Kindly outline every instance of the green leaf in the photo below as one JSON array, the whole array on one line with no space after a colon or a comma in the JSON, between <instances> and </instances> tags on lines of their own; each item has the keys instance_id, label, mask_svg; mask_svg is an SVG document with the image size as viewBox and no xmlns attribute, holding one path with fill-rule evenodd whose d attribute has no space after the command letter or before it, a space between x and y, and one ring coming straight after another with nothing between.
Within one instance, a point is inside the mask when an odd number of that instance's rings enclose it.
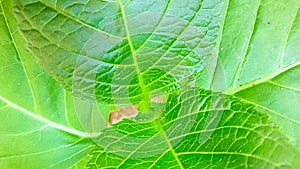
<instances>
[{"instance_id":1,"label":"green leaf","mask_svg":"<svg viewBox=\"0 0 300 169\"><path fill-rule=\"evenodd\" d=\"M292 143L297 146L298 149L300 149L299 139L300 133L300 120L299 116L300 104L300 81L296 79L298 79L300 71L300 66L296 66L285 71L274 78L265 81L259 84L254 86L247 89L242 90L235 95L239 97L252 104L257 105L260 111L268 112L272 115L273 119L277 121L278 124L282 126L283 132L287 134L291 139Z\"/></svg>"},{"instance_id":2,"label":"green leaf","mask_svg":"<svg viewBox=\"0 0 300 169\"><path fill-rule=\"evenodd\" d=\"M127 3L119 1L101 1L95 0L76 3L70 0L65 1L34 0L28 1L17 0L16 12L20 27L32 52L37 56L44 69L66 88L81 97L94 101L105 102L111 104L127 105L140 103L142 108L143 104L149 104L149 96L155 88L167 93L172 90L181 79L201 71L204 65L202 60L210 55L210 51L217 45L213 41L218 38L217 34L221 31L219 25L223 18L222 12L225 7L221 1L217 0L211 3L199 1L192 2L186 1L131 1ZM160 71L155 73L158 79L153 83L153 70Z\"/></svg>"},{"instance_id":3,"label":"green leaf","mask_svg":"<svg viewBox=\"0 0 300 169\"><path fill-rule=\"evenodd\" d=\"M87 154L90 150L92 146L88 133L83 132L82 126L77 117L77 114L73 107L73 100L71 95L67 93L39 67L35 58L25 49L25 41L18 31L16 21L13 15L13 1L0 1L0 66L0 117L1 121L0 128L0 168L64 168L68 168L74 166L84 158L87 158ZM90 110L86 109L85 114Z\"/></svg>"},{"instance_id":4,"label":"green leaf","mask_svg":"<svg viewBox=\"0 0 300 169\"><path fill-rule=\"evenodd\" d=\"M127 120L117 124L111 128L104 130L96 142L98 145L92 153L93 157L88 166L91 168L158 168L161 166L168 168L296 168L300 167L299 154L289 143L289 140L280 133L276 124L272 122L266 114L256 111L254 106L242 102L238 99L234 97L213 94L210 92L202 90L191 89L178 96L172 95L168 101L163 115L152 122L140 124L133 121ZM223 99L224 103L220 103ZM214 106L217 102L218 106Z\"/></svg>"},{"instance_id":5,"label":"green leaf","mask_svg":"<svg viewBox=\"0 0 300 169\"><path fill-rule=\"evenodd\" d=\"M300 8L300 0L292 0L287 2L272 0L255 0L250 2L241 0L243 1L230 1L225 21L222 39L219 52L220 64L223 68L226 78L226 93L233 94L258 107L260 111L268 112L279 125L282 126L282 131L288 135L291 139L293 144L300 150L300 118L299 114L300 96L299 92L300 84L299 77L300 65Z\"/></svg>"},{"instance_id":6,"label":"green leaf","mask_svg":"<svg viewBox=\"0 0 300 169\"><path fill-rule=\"evenodd\" d=\"M6 118L8 113L13 115L3 126L4 153L12 153L12 160L3 162L3 166L21 165L23 161L28 162L32 167L83 168L83 166L103 168L253 168L299 168L299 153L295 145L299 148L299 116L299 92L299 81L297 77L299 61L299 10L300 0L281 1L275 0L206 0L198 1L176 0L127 1L117 0L102 1L96 0L15 0L16 4L15 11L21 32L25 38L29 49L34 54L45 71L65 88L88 102L73 98L61 88L36 65L34 59L24 48L24 41L17 31L15 19L11 16L12 2L3 1L1 31L5 36L1 40L4 62L0 63L1 73L0 96L2 110L0 112ZM135 119L126 119L111 127L103 130L100 137L91 139L98 145L93 149L91 158L86 155L93 144L87 137L91 135L82 131L93 133L107 127L104 118L109 114L108 106L115 109L138 104L140 113ZM52 152L42 157L39 153L40 163L32 163L33 158L23 159L13 153L35 154L37 148L41 152ZM163 95L169 97L166 103L151 103L151 97ZM53 145L43 141L36 145L31 143L38 136L44 136L38 138L56 139ZM31 133L30 137L12 136L13 142L6 137L15 131L19 133ZM8 151L6 147L13 147L16 143L20 146L28 145L27 150ZM23 128L17 126L16 118L27 118ZM40 134L42 124L50 126L51 132ZM58 144L72 149L65 148L59 152L54 148ZM292 140L292 146L289 140L282 132L286 133ZM15 95L16 88L21 97ZM272 114L271 121L267 113ZM275 121L283 127L281 130ZM216 93L222 92L233 96ZM40 125L31 121L36 120Z\"/></svg>"}]
</instances>

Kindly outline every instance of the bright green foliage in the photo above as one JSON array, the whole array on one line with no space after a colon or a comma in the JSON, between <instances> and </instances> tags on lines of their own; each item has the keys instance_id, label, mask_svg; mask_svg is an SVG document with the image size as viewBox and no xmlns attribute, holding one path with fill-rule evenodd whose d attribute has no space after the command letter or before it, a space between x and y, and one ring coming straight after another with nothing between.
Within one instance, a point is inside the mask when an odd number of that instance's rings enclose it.
<instances>
[{"instance_id":1,"label":"bright green foliage","mask_svg":"<svg viewBox=\"0 0 300 169\"><path fill-rule=\"evenodd\" d=\"M76 95L92 100L109 103L126 104L126 99L136 97L132 103L137 103L148 98L149 94L153 88L167 92L173 89L174 80L162 75L166 74L178 81L203 69L202 59L209 56L209 52L214 48L217 36L220 32L220 23L223 19L223 15L225 6L218 0L214 2L191 1L163 1L159 0L151 1L132 1L128 3L113 1L100 1L96 0L76 3L72 0L50 1L46 0L40 1L35 0L25 1L17 1L16 13L20 24L20 28L27 40L30 49L38 58L44 68L57 80ZM161 71L160 77L156 78L157 82L153 83L152 69Z\"/></svg>"},{"instance_id":2,"label":"bright green foliage","mask_svg":"<svg viewBox=\"0 0 300 169\"><path fill-rule=\"evenodd\" d=\"M2 121L0 125L0 168L82 168L86 166L92 168L296 168L300 168L300 110L300 65L300 0L281 1L277 0L194 0L14 0L0 0L0 117ZM139 104L139 115L133 119L127 119L107 129L107 117L109 112L117 108ZM151 103L151 98L160 95L167 97L167 101L160 103Z\"/></svg>"},{"instance_id":3,"label":"bright green foliage","mask_svg":"<svg viewBox=\"0 0 300 169\"><path fill-rule=\"evenodd\" d=\"M171 95L163 115L159 118L152 122L142 124L127 120L125 120L111 128L104 130L102 135L97 138L96 142L101 148L97 147L92 154L93 158L89 164L90 168L102 167L117 168L158 168L162 166L170 168L248 168L296 168L300 165L298 152L288 144L288 140L281 135L278 131L278 126L269 120L266 115L255 110L253 106L242 102L234 97L227 97L222 108L218 107L211 108L214 97L225 99L220 95L215 96L207 91L191 89L187 91L180 96ZM213 123L217 121L217 126L213 127ZM186 107L186 105L192 105L192 107Z\"/></svg>"},{"instance_id":4,"label":"bright green foliage","mask_svg":"<svg viewBox=\"0 0 300 169\"><path fill-rule=\"evenodd\" d=\"M9 1L0 2L0 32L1 36L0 41L0 115L1 122L0 125L0 168L7 168L11 169L18 168L45 168L49 167L56 168L66 168L73 166L84 158L92 146L87 138L83 138L86 134L82 131L80 123L78 122L76 112L73 110L72 97L68 94L54 81L41 70L35 59L26 49L24 40L17 30L17 24L13 14L13 3Z\"/></svg>"},{"instance_id":5,"label":"bright green foliage","mask_svg":"<svg viewBox=\"0 0 300 169\"><path fill-rule=\"evenodd\" d=\"M283 131L291 137L293 143L300 149L299 130L300 132L300 91L300 81L299 77L300 69L300 0L285 1L269 0L256 1L247 2L247 5L242 5L245 1L231 1L225 22L221 45L220 60L226 74L227 89L226 93L235 95L256 106L262 111L267 112L283 127ZM253 5L253 9L250 13L249 5ZM245 12L237 12L238 11L247 11Z\"/></svg>"},{"instance_id":6,"label":"bright green foliage","mask_svg":"<svg viewBox=\"0 0 300 169\"><path fill-rule=\"evenodd\" d=\"M295 67L285 71L279 75L258 85L256 85L250 88L237 93L236 96L237 96L254 105L258 106L260 111L269 112L277 123L281 125L283 132L287 133L290 137L293 144L297 146L298 150L300 147L299 137L300 127L300 119L299 114L300 106L299 102L300 94L300 83L299 78L300 70L300 66L295 66Z\"/></svg>"}]
</instances>

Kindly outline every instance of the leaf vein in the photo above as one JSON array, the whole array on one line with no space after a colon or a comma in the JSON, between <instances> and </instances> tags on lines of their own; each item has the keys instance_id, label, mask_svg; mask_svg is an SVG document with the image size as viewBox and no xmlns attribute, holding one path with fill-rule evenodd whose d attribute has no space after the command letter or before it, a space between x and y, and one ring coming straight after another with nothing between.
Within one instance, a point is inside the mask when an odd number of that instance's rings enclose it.
<instances>
[{"instance_id":1,"label":"leaf vein","mask_svg":"<svg viewBox=\"0 0 300 169\"><path fill-rule=\"evenodd\" d=\"M259 2L259 4L257 10L256 9L255 21L253 25L253 26L250 36L248 40L246 49L245 50L241 61L238 67L238 70L236 72L231 86L235 87L238 80L238 76L240 75L242 68L246 60L246 58L249 52L250 48L249 49L250 45L250 44L253 39L256 25L257 25L257 21L259 12L261 5L261 0Z\"/></svg>"},{"instance_id":2,"label":"leaf vein","mask_svg":"<svg viewBox=\"0 0 300 169\"><path fill-rule=\"evenodd\" d=\"M0 1L0 6L3 13L3 15L7 29L8 29L9 35L10 36L15 49L17 53L18 57L20 60L21 64L23 68L27 83L28 83L29 88L32 95L34 105L34 109L36 112L37 108L37 100L35 94L33 90L33 87L31 82L26 68L24 64L24 62L22 58L18 47L11 30L9 23L7 19L6 12L4 10L2 3L2 1Z\"/></svg>"},{"instance_id":3,"label":"leaf vein","mask_svg":"<svg viewBox=\"0 0 300 169\"><path fill-rule=\"evenodd\" d=\"M53 10L74 21L81 24L98 32L100 32L106 35L107 36L112 37L116 39L124 39L124 37L119 36L111 34L93 26L83 21L78 18L76 18L65 12L60 10L57 8L52 7L51 5L41 0L38 0L40 3Z\"/></svg>"}]
</instances>

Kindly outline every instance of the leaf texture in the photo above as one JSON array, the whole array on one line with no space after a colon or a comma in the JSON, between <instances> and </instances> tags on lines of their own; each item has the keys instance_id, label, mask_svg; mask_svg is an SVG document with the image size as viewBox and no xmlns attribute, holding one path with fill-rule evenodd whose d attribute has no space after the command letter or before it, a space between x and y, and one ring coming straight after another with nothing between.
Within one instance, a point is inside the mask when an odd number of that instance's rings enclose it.
<instances>
[{"instance_id":1,"label":"leaf texture","mask_svg":"<svg viewBox=\"0 0 300 169\"><path fill-rule=\"evenodd\" d=\"M6 120L0 126L0 141L4 144L0 148L0 167L21 168L25 162L27 168L82 168L86 165L92 168L300 168L299 159L299 92L299 26L300 21L299 0L282 1L274 0L203 0L199 1L175 0L153 0L149 1L129 0L15 0L15 12L17 20L12 16L12 1L1 1L0 28L1 37L0 42L1 55L0 70L0 117ZM135 119L125 119L111 127L107 128L103 115L121 108L138 104L139 114ZM150 99L162 95L168 98L167 102L153 104ZM35 58L24 48L26 42ZM59 86L60 85L80 98L74 97ZM101 136L90 138L92 133L98 135L101 130ZM16 30L17 21L22 35ZM36 57L44 72L36 63ZM60 84L58 84L49 77L46 72ZM90 155L86 155L94 145ZM13 146L13 150L6 149Z\"/></svg>"},{"instance_id":2,"label":"leaf texture","mask_svg":"<svg viewBox=\"0 0 300 169\"><path fill-rule=\"evenodd\" d=\"M299 113L300 113L298 105L300 105L299 90L300 85L298 76L299 72L300 56L299 50L300 42L300 9L300 0L295 0L287 2L281 1L276 1L256 0L251 2L245 1L230 1L225 19L222 39L220 44L219 57L226 79L226 94L233 94L241 98L248 102L258 106L261 111L269 112L282 128L282 129L292 140L293 144L299 148L299 129L300 125ZM201 83L200 86L205 86ZM218 79L218 76L214 78Z\"/></svg>"},{"instance_id":3,"label":"leaf texture","mask_svg":"<svg viewBox=\"0 0 300 169\"><path fill-rule=\"evenodd\" d=\"M153 89L157 89L167 92L171 91L179 81L198 72L203 69L203 59L209 57L210 53L216 46L215 40L220 29L219 23L223 20L224 3L219 0L210 1L181 1L177 0L161 1L132 1L127 3L120 1L101 1L95 0L75 2L70 0L64 1L33 0L31 1L16 1L16 11L21 29L28 42L30 49L39 59L45 70L64 86L81 97L94 101L122 104L130 104L125 100L130 97L133 104L139 103L148 98ZM158 70L160 75L154 82L151 75L153 70Z\"/></svg>"},{"instance_id":4,"label":"leaf texture","mask_svg":"<svg viewBox=\"0 0 300 169\"><path fill-rule=\"evenodd\" d=\"M86 138L87 134L82 131L82 127L77 118L77 114L72 107L72 97L67 93L50 77L40 68L35 59L25 48L25 41L18 31L16 21L13 15L13 5L12 1L0 1L0 32L1 36L0 41L0 115L1 122L0 127L0 168L68 168L74 166L85 157L92 147L90 140Z\"/></svg>"},{"instance_id":5,"label":"leaf texture","mask_svg":"<svg viewBox=\"0 0 300 169\"><path fill-rule=\"evenodd\" d=\"M199 91L190 89L181 95L171 95L163 115L153 121L148 123L138 124L134 121L127 120L120 123L109 129L104 130L97 140L98 147L94 150L92 159L88 166L91 168L159 168L163 166L169 168L297 168L300 166L299 159L299 153L289 144L289 140L280 133L276 124L272 122L266 114L256 111L254 106L242 102L238 99L234 97L218 95L202 90ZM213 127L214 122L219 124ZM211 106L216 103L218 106ZM220 103L223 99L224 103Z\"/></svg>"}]
</instances>

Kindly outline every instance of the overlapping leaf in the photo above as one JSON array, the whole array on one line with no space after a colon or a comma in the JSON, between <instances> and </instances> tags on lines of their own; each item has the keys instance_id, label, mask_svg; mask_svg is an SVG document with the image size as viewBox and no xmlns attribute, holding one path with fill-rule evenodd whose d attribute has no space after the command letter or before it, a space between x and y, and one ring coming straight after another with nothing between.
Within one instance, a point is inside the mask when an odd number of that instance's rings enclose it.
<instances>
[{"instance_id":1,"label":"overlapping leaf","mask_svg":"<svg viewBox=\"0 0 300 169\"><path fill-rule=\"evenodd\" d=\"M43 68L61 84L76 95L89 100L109 103L118 106L137 104L149 111L141 113L134 121L126 120L104 131L95 141L98 145L93 152L88 167L125 168L206 168L299 168L299 152L289 144L289 140L279 132L278 126L260 111L269 112L283 127L283 131L290 131L289 127L296 131L300 126L297 117L299 110L295 105L299 105L299 81L297 77L299 58L299 0L285 1L256 0L252 1L238 0L227 1L223 0L184 1L174 0L132 1L64 0L16 0L16 13L21 30L31 51L38 59ZM5 36L0 40L4 58L1 64L1 113L5 119L9 119L2 129L5 148L14 146L29 145L27 149L16 151L4 151L3 159L0 164L4 166L22 166L22 162L29 163L29 167L73 167L82 157L81 167L87 163L88 159L85 155L92 144L85 141L80 142L86 135L80 131L81 127L73 110L70 96L65 97L63 90L37 67L33 58L24 49L24 42L18 33L11 12L11 2L5 1L2 11L1 31ZM167 95L170 99L163 105L150 104L150 98L158 93ZM198 87L222 91L236 96L216 94L203 90L193 89L196 79ZM28 129L18 127L15 119L24 116ZM295 146L299 137L298 132L288 132ZM42 139L48 140L55 139L59 141L48 147ZM32 163L33 158L29 155L50 159ZM92 117L88 114L78 119L87 122ZM38 137L36 145L27 142ZM62 151L56 151L55 145L62 145ZM94 126L88 125L89 131L95 131ZM70 155L79 150L80 155ZM21 98L14 95L16 89ZM97 117L91 123L98 124ZM12 142L7 135L16 134L11 137ZM78 107L85 108L81 103ZM61 160L55 162L55 157Z\"/></svg>"},{"instance_id":2,"label":"overlapping leaf","mask_svg":"<svg viewBox=\"0 0 300 169\"><path fill-rule=\"evenodd\" d=\"M299 159L299 153L289 144L289 140L279 133L278 126L270 120L266 114L256 111L254 106L242 102L237 98L219 95L215 95L210 92L201 90L191 89L178 96L170 95L164 114L160 117L149 123L137 123L133 121L126 120L116 125L112 128L104 130L103 134L99 136L96 142L99 146L92 152L93 157L88 166L91 168L198 168L297 168L300 166Z\"/></svg>"},{"instance_id":3,"label":"overlapping leaf","mask_svg":"<svg viewBox=\"0 0 300 169\"><path fill-rule=\"evenodd\" d=\"M177 0L161 1L131 1L127 3L120 1L100 1L96 0L75 2L70 0L61 0L57 1L39 0L25 1L19 0L16 9L21 29L29 44L29 48L39 59L44 68L58 81L75 94L88 99L103 102L121 104L129 104L126 100L130 97L133 104L139 103L146 100L154 88L167 92L173 89L172 84L174 80L162 77L170 75L176 82L199 71L203 68L202 58L209 57L211 51L216 45L215 41L220 30L220 24L223 20L224 3L219 0L209 1L181 1ZM152 69L160 71L161 76L156 79L157 83L153 84Z\"/></svg>"}]
</instances>

